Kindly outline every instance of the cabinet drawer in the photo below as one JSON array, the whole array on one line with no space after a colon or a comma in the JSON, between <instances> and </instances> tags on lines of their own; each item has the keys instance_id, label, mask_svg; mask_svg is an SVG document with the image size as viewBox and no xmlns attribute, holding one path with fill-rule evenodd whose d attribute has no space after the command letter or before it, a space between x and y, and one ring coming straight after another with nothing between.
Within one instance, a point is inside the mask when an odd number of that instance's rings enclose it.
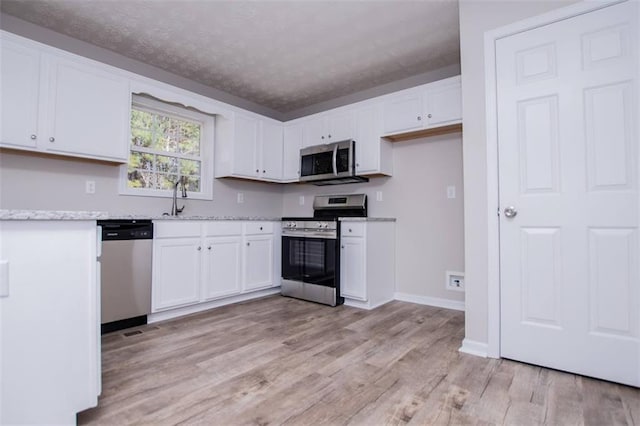
<instances>
[{"instance_id":1,"label":"cabinet drawer","mask_svg":"<svg viewBox=\"0 0 640 426\"><path fill-rule=\"evenodd\" d=\"M341 222L341 236L346 237L364 237L365 233L366 223L362 222L350 222Z\"/></svg>"},{"instance_id":2,"label":"cabinet drawer","mask_svg":"<svg viewBox=\"0 0 640 426\"><path fill-rule=\"evenodd\" d=\"M268 234L272 234L274 231L274 222L245 222L245 233L251 235Z\"/></svg>"},{"instance_id":3,"label":"cabinet drawer","mask_svg":"<svg viewBox=\"0 0 640 426\"><path fill-rule=\"evenodd\" d=\"M169 238L192 237L200 237L201 231L201 222L195 221L154 221L154 238Z\"/></svg>"},{"instance_id":4,"label":"cabinet drawer","mask_svg":"<svg viewBox=\"0 0 640 426\"><path fill-rule=\"evenodd\" d=\"M225 236L242 235L242 222L236 221L213 221L211 222L206 222L204 226L204 233L206 237L215 236Z\"/></svg>"}]
</instances>

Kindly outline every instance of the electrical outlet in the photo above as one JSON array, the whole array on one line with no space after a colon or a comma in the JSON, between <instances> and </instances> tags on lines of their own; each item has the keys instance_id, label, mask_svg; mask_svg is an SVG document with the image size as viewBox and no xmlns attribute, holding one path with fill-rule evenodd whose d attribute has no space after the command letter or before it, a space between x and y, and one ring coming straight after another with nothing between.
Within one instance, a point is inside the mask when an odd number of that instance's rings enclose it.
<instances>
[{"instance_id":1,"label":"electrical outlet","mask_svg":"<svg viewBox=\"0 0 640 426\"><path fill-rule=\"evenodd\" d=\"M299 195L299 205L302 206L305 204L305 198L302 194L300 197Z\"/></svg>"},{"instance_id":2,"label":"electrical outlet","mask_svg":"<svg viewBox=\"0 0 640 426\"><path fill-rule=\"evenodd\" d=\"M383 201L383 195L382 191L376 191L376 201L380 202Z\"/></svg>"},{"instance_id":3,"label":"electrical outlet","mask_svg":"<svg viewBox=\"0 0 640 426\"><path fill-rule=\"evenodd\" d=\"M239 204L244 203L244 194L240 192L238 193L237 194L237 203Z\"/></svg>"},{"instance_id":4,"label":"electrical outlet","mask_svg":"<svg viewBox=\"0 0 640 426\"><path fill-rule=\"evenodd\" d=\"M446 271L446 276L445 287L447 290L460 291L464 291L464 273L460 272L450 271Z\"/></svg>"},{"instance_id":5,"label":"electrical outlet","mask_svg":"<svg viewBox=\"0 0 640 426\"><path fill-rule=\"evenodd\" d=\"M95 181L89 180L87 180L85 184L85 192L88 194L94 194L95 192Z\"/></svg>"},{"instance_id":6,"label":"electrical outlet","mask_svg":"<svg viewBox=\"0 0 640 426\"><path fill-rule=\"evenodd\" d=\"M456 187L452 185L451 186L447 186L447 198L450 199L455 199L456 197Z\"/></svg>"}]
</instances>

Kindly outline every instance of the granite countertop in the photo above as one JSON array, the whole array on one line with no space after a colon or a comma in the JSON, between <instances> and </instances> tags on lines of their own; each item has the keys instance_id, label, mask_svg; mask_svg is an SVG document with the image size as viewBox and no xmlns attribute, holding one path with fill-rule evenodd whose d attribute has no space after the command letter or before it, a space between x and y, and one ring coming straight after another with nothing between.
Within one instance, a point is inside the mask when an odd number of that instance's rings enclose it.
<instances>
[{"instance_id":1,"label":"granite countertop","mask_svg":"<svg viewBox=\"0 0 640 426\"><path fill-rule=\"evenodd\" d=\"M364 222L395 222L397 218L393 218L371 217L341 217L340 216L339 221L343 221Z\"/></svg>"},{"instance_id":2,"label":"granite countertop","mask_svg":"<svg viewBox=\"0 0 640 426\"><path fill-rule=\"evenodd\" d=\"M110 219L121 220L220 220L259 221L275 221L280 222L282 218L266 217L234 216L175 216L153 215L132 215L118 214L96 211L60 211L38 210L0 210L0 220L108 220Z\"/></svg>"}]
</instances>

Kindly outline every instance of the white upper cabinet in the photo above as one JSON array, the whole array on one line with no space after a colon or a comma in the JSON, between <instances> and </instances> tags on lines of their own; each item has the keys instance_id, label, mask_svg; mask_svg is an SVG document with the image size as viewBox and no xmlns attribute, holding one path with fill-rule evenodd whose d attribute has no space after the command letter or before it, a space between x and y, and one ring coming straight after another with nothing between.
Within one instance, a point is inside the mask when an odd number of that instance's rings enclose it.
<instances>
[{"instance_id":1,"label":"white upper cabinet","mask_svg":"<svg viewBox=\"0 0 640 426\"><path fill-rule=\"evenodd\" d=\"M48 114L47 150L73 154L81 154L93 157L120 160L124 162L128 161L128 143L130 112L130 95L128 81L121 77L105 72L99 68L59 58L52 58L50 65L49 105Z\"/></svg>"},{"instance_id":2,"label":"white upper cabinet","mask_svg":"<svg viewBox=\"0 0 640 426\"><path fill-rule=\"evenodd\" d=\"M384 135L393 135L462 123L461 92L461 84L460 77L456 76L400 92L384 98L383 103L383 127Z\"/></svg>"},{"instance_id":3,"label":"white upper cabinet","mask_svg":"<svg viewBox=\"0 0 640 426\"><path fill-rule=\"evenodd\" d=\"M303 123L297 123L291 125L287 124L284 128L283 145L283 173L282 177L284 181L298 181L300 173L300 150L302 145L303 135Z\"/></svg>"},{"instance_id":4,"label":"white upper cabinet","mask_svg":"<svg viewBox=\"0 0 640 426\"><path fill-rule=\"evenodd\" d=\"M411 89L383 100L384 118L384 134L390 134L419 129L423 127L422 114L423 116L423 98L422 91L418 89Z\"/></svg>"},{"instance_id":5,"label":"white upper cabinet","mask_svg":"<svg viewBox=\"0 0 640 426\"><path fill-rule=\"evenodd\" d=\"M95 64L90 61L67 54L55 54L28 41L3 33L1 38L2 64L2 123L1 146L126 163L128 159L128 136L130 105L129 83L127 79L109 71L108 67Z\"/></svg>"},{"instance_id":6,"label":"white upper cabinet","mask_svg":"<svg viewBox=\"0 0 640 426\"><path fill-rule=\"evenodd\" d=\"M462 119L461 92L461 82L459 77L453 77L427 86L424 93L425 103L424 102L426 121L425 126L430 127L437 127L450 124L460 123Z\"/></svg>"},{"instance_id":7,"label":"white upper cabinet","mask_svg":"<svg viewBox=\"0 0 640 426\"><path fill-rule=\"evenodd\" d=\"M263 120L261 123L261 142L260 146L261 156L261 161L259 169L259 176L263 178L274 180L278 180L282 178L283 168L283 125L279 123Z\"/></svg>"},{"instance_id":8,"label":"white upper cabinet","mask_svg":"<svg viewBox=\"0 0 640 426\"><path fill-rule=\"evenodd\" d=\"M393 162L391 142L380 139L381 131L381 124L382 106L378 103L373 103L356 109L355 114L356 127L355 138L356 162L355 166L357 175L375 174L392 175Z\"/></svg>"},{"instance_id":9,"label":"white upper cabinet","mask_svg":"<svg viewBox=\"0 0 640 426\"><path fill-rule=\"evenodd\" d=\"M234 146L233 167L233 174L238 176L253 177L258 177L258 146L259 128L260 124L258 120L254 118L236 114L235 116L233 146Z\"/></svg>"},{"instance_id":10,"label":"white upper cabinet","mask_svg":"<svg viewBox=\"0 0 640 426\"><path fill-rule=\"evenodd\" d=\"M2 39L1 62L1 87L2 91L1 104L0 142L6 146L22 147L36 149L38 135L40 86L40 74L41 52L7 40Z\"/></svg>"},{"instance_id":11,"label":"white upper cabinet","mask_svg":"<svg viewBox=\"0 0 640 426\"><path fill-rule=\"evenodd\" d=\"M303 137L303 147L325 144L354 138L355 124L353 110L341 110L315 116L304 122Z\"/></svg>"},{"instance_id":12,"label":"white upper cabinet","mask_svg":"<svg viewBox=\"0 0 640 426\"><path fill-rule=\"evenodd\" d=\"M216 177L237 177L257 180L278 181L282 180L283 154L283 125L279 122L246 114L234 113L232 131L227 137L216 139L215 171Z\"/></svg>"}]
</instances>

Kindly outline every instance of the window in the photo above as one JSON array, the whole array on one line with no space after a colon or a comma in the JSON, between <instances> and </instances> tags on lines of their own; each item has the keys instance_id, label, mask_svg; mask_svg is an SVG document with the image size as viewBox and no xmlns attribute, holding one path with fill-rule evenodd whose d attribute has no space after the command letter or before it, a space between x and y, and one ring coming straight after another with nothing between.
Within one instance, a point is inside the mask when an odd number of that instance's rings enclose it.
<instances>
[{"instance_id":1,"label":"window","mask_svg":"<svg viewBox=\"0 0 640 426\"><path fill-rule=\"evenodd\" d=\"M213 117L202 113L149 98L134 95L131 109L129 162L123 173L121 193L133 195L164 196L172 196L175 184L180 181L184 182L189 197L199 199L212 199L212 187Z\"/></svg>"}]
</instances>

